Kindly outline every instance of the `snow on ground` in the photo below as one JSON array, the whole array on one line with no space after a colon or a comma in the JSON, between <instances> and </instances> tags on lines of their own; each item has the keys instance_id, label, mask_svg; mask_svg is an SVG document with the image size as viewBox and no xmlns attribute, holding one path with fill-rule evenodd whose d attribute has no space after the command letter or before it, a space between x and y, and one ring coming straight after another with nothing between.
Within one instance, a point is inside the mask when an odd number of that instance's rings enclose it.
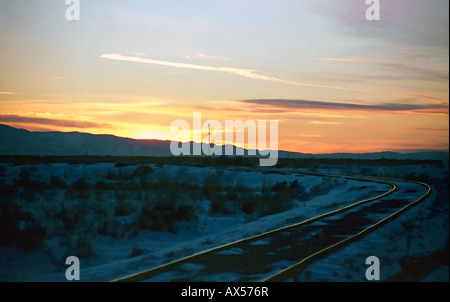
<instances>
[{"instance_id":1,"label":"snow on ground","mask_svg":"<svg viewBox=\"0 0 450 302\"><path fill-rule=\"evenodd\" d=\"M209 202L205 202L196 225L183 221L177 223L177 232L143 230L135 237L114 239L109 236L89 235L97 257L81 258L81 281L107 281L162 264L184 256L297 222L332 210L338 207L388 191L390 187L382 184L341 179L329 190L307 201L296 200L294 208L275 214L256 218L245 214L227 215L211 214ZM365 281L365 259L372 255L379 257L381 262L381 278L400 271L399 259L405 256L425 256L442 247L449 235L448 220L448 200L442 202L434 190L432 196L421 204L409 210L397 219L374 232L317 262L308 267L300 277L301 281ZM55 237L49 239L47 244L53 247L54 254L65 255L58 260L62 265L56 265L54 257L41 250L25 252L13 246L0 247L0 281L65 281L65 257L73 255L70 249L61 245L65 238ZM323 177L308 175L289 175L232 169L221 169L209 167L184 167L173 165L149 165L154 169L153 180L157 179L163 175L178 179L180 183L184 180L202 183L212 175L224 186L241 184L259 191L263 184L273 184L284 181L291 182L297 179L307 191L324 181ZM82 178L93 184L100 180L108 181L108 174L114 172L117 167L115 163L81 164L63 164L33 165L29 167L46 181L55 176L64 179L67 184L72 184ZM353 174L360 174L364 168L372 175L383 175L402 177L411 173L411 168L373 167L351 167ZM5 183L12 183L20 177L22 166L3 164L0 170L0 179ZM422 281L448 281L448 267L443 266ZM443 171L425 166L418 166L416 171L435 176L438 172L448 175L448 169ZM135 164L119 168L127 175L136 170ZM413 223L415 232L405 235L405 223ZM44 208L49 206L49 200L40 200L37 205ZM331 172L340 173L346 169L333 167L325 170ZM283 268L292 263L273 263ZM223 275L228 281L231 273L227 273ZM53 215L42 210L41 215ZM263 241L253 244L267 244Z\"/></svg>"},{"instance_id":2,"label":"snow on ground","mask_svg":"<svg viewBox=\"0 0 450 302\"><path fill-rule=\"evenodd\" d=\"M207 209L200 213L199 220L196 226L184 221L177 222L178 231L174 233L163 231L142 231L133 238L114 239L109 236L93 234L89 237L97 256L86 259L81 257L81 281L108 281L168 262L175 259L290 224L330 211L338 207L388 191L390 186L377 183L340 179L327 191L306 201L297 201L294 208L283 212L262 217L256 219L243 214L235 215L213 215ZM201 183L210 175L218 175L222 186L242 184L259 190L263 183L272 184L283 181L291 182L297 179L307 190L323 182L323 177L307 175L286 175L274 173L247 172L240 170L197 167L182 167L174 165L152 165L155 177L164 174L181 179L192 179ZM14 247L0 247L0 280L9 281L65 281L65 270L67 266L55 264L55 259L42 251L23 252ZM58 164L32 166L45 179L57 176L66 180L67 183L73 183L82 178L94 183L100 179L105 180L116 164L104 163L86 165ZM60 245L64 238L56 237L48 240L47 244L53 247L53 253L61 255L72 256L71 250ZM3 172L3 179L13 180L19 176L21 166L11 166ZM121 168L124 173L132 173L137 166L132 165ZM65 258L63 257L57 261L64 262ZM134 250L136 255L132 257Z\"/></svg>"},{"instance_id":3,"label":"snow on ground","mask_svg":"<svg viewBox=\"0 0 450 302\"><path fill-rule=\"evenodd\" d=\"M367 256L377 256L380 261L380 282L402 271L400 260L406 257L424 257L429 256L437 250L444 248L449 237L449 202L440 198L434 190L430 197L418 205L408 210L395 220L370 233L361 239L346 246L336 252L314 262L299 274L299 281L328 282L366 282L365 272L370 266L365 264ZM444 265L423 279L424 282L449 282L449 270L448 265ZM406 225L410 226L411 230L406 229Z\"/></svg>"}]
</instances>

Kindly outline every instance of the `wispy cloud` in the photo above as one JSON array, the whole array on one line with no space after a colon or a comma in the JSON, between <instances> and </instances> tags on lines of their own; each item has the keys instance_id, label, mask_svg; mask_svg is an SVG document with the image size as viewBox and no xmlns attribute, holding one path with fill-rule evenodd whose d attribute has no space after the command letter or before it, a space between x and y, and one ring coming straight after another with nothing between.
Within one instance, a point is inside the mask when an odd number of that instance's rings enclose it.
<instances>
[{"instance_id":1,"label":"wispy cloud","mask_svg":"<svg viewBox=\"0 0 450 302\"><path fill-rule=\"evenodd\" d=\"M83 121L60 119L46 118L40 117L24 116L18 115L7 114L3 115L0 115L0 123L18 123L35 124L56 126L60 127L75 128L95 128L108 127L107 124L98 123L89 121Z\"/></svg>"},{"instance_id":2,"label":"wispy cloud","mask_svg":"<svg viewBox=\"0 0 450 302\"><path fill-rule=\"evenodd\" d=\"M371 61L361 59L345 58L318 58L319 60L330 61L344 62L348 62L361 63L369 62Z\"/></svg>"},{"instance_id":3,"label":"wispy cloud","mask_svg":"<svg viewBox=\"0 0 450 302\"><path fill-rule=\"evenodd\" d=\"M129 62L149 64L179 68L218 72L223 72L240 76L257 80L279 83L298 86L311 87L336 90L371 93L380 94L412 97L418 95L414 95L400 92L390 91L385 91L363 88L356 88L339 86L316 83L312 83L293 81L283 79L269 76L257 73L255 69L248 69L229 67L204 65L185 63L175 62L138 57L125 56L118 54L103 54L99 57L106 59ZM345 60L357 63L358 59L331 58L327 58L330 60ZM428 96L423 96L420 98L432 98Z\"/></svg>"},{"instance_id":4,"label":"wispy cloud","mask_svg":"<svg viewBox=\"0 0 450 302\"><path fill-rule=\"evenodd\" d=\"M278 108L289 109L315 109L338 110L376 111L392 111L396 112L407 111L429 111L441 113L446 111L448 115L448 105L444 104L407 104L393 103L371 104L361 104L338 102L326 102L303 100L272 99L271 99L250 99L246 100L242 100L241 102L261 105Z\"/></svg>"},{"instance_id":5,"label":"wispy cloud","mask_svg":"<svg viewBox=\"0 0 450 302\"><path fill-rule=\"evenodd\" d=\"M278 79L269 77L257 74L256 74L254 70L248 69L237 68L229 67L221 67L202 65L186 63L173 62L169 61L157 60L146 58L135 57L125 56L118 54L104 54L100 56L102 58L121 61L125 61L139 63L150 64L164 66L179 68L200 70L207 71L213 71L224 72L238 75L250 78L277 81L281 81Z\"/></svg>"},{"instance_id":6,"label":"wispy cloud","mask_svg":"<svg viewBox=\"0 0 450 302\"><path fill-rule=\"evenodd\" d=\"M0 95L13 95L16 93L12 92L8 92L0 91Z\"/></svg>"},{"instance_id":7,"label":"wispy cloud","mask_svg":"<svg viewBox=\"0 0 450 302\"><path fill-rule=\"evenodd\" d=\"M204 59L219 60L223 61L225 60L229 60L229 58L223 56L209 55L202 53L199 53L191 55L186 55L185 58L188 59Z\"/></svg>"},{"instance_id":8,"label":"wispy cloud","mask_svg":"<svg viewBox=\"0 0 450 302\"><path fill-rule=\"evenodd\" d=\"M322 136L323 135L311 134L304 134L300 135L301 137L314 138L321 138Z\"/></svg>"},{"instance_id":9,"label":"wispy cloud","mask_svg":"<svg viewBox=\"0 0 450 302\"><path fill-rule=\"evenodd\" d=\"M419 127L421 128L416 128L416 130L425 131L431 131L446 132L444 131L448 132L450 130L447 128L441 128L433 127L435 128L431 127Z\"/></svg>"},{"instance_id":10,"label":"wispy cloud","mask_svg":"<svg viewBox=\"0 0 450 302\"><path fill-rule=\"evenodd\" d=\"M342 124L338 122L322 121L312 121L311 124L324 125L335 125Z\"/></svg>"},{"instance_id":11,"label":"wispy cloud","mask_svg":"<svg viewBox=\"0 0 450 302\"><path fill-rule=\"evenodd\" d=\"M71 79L71 77L61 76L43 76L43 78L51 79L60 80L67 80Z\"/></svg>"},{"instance_id":12,"label":"wispy cloud","mask_svg":"<svg viewBox=\"0 0 450 302\"><path fill-rule=\"evenodd\" d=\"M106 59L139 63L149 64L172 67L176 68L191 69L207 71L223 72L258 80L267 81L292 85L301 86L323 88L339 90L366 92L381 92L367 89L353 88L320 84L301 82L291 81L275 77L273 77L257 73L255 70L251 69L236 68L232 67L212 66L175 62L159 60L137 57L125 56L118 54L103 54L99 57Z\"/></svg>"}]
</instances>

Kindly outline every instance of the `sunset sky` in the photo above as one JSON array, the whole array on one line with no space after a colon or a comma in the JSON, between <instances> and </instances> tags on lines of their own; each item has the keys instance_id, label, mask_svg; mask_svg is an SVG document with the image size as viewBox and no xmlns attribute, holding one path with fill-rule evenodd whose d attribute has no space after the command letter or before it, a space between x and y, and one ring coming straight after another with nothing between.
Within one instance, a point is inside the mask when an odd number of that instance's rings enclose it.
<instances>
[{"instance_id":1,"label":"sunset sky","mask_svg":"<svg viewBox=\"0 0 450 302\"><path fill-rule=\"evenodd\" d=\"M365 16L367 6L364 0L251 0L194 0L186 1L164 0L80 0L80 21L67 21L66 16L67 5L64 0L0 0L0 123L33 131L75 131L135 138L173 139L169 127L174 120L183 119L191 123L193 112L201 112L203 121L214 119L224 124L226 120L278 120L279 149L308 153L438 150L449 150L449 0L381 0L380 21L368 21Z\"/></svg>"}]
</instances>

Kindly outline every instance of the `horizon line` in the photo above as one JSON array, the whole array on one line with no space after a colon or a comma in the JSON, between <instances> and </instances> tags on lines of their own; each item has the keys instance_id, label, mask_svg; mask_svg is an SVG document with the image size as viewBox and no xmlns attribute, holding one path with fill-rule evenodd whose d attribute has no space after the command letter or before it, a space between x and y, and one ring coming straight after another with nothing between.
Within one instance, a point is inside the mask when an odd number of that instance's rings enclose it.
<instances>
[{"instance_id":1,"label":"horizon line","mask_svg":"<svg viewBox=\"0 0 450 302\"><path fill-rule=\"evenodd\" d=\"M236 148L240 148L246 151L254 150L259 151L274 151L288 153L308 155L324 155L347 154L353 154L357 155L372 154L386 153L409 154L418 153L433 152L437 152L450 153L450 149L419 149L401 150L403 151L395 150L374 151L370 152L349 152L341 151L343 152L320 153L306 153L298 151L277 150L263 149L265 150L254 149L250 149L237 146L234 144L211 144L222 147L231 145ZM150 141L167 142L171 142L172 140L155 139L137 138L128 137L105 133L106 134L95 134L87 132L75 131L37 131L29 130L22 128L17 128L6 124L0 123L0 126L5 126L14 129L19 130L23 130L32 133L60 133L64 134L75 133L96 136L109 136L121 139L126 139L136 141ZM192 144L208 144L203 142L198 142L190 140L185 142L179 141L178 142L183 144L187 143Z\"/></svg>"}]
</instances>

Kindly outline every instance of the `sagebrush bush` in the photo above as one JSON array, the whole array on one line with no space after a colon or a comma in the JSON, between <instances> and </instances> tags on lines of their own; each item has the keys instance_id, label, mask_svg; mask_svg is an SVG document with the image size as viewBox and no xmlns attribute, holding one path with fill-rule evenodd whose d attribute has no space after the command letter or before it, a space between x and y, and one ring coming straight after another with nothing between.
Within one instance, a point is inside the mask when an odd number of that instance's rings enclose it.
<instances>
[{"instance_id":1,"label":"sagebrush bush","mask_svg":"<svg viewBox=\"0 0 450 302\"><path fill-rule=\"evenodd\" d=\"M84 234L77 238L76 246L73 247L77 256L78 257L84 259L88 259L93 257L96 256L96 253L90 239L88 235Z\"/></svg>"},{"instance_id":2,"label":"sagebrush bush","mask_svg":"<svg viewBox=\"0 0 450 302\"><path fill-rule=\"evenodd\" d=\"M292 206L292 199L305 195L305 188L297 181L272 184L264 182L259 190L238 181L227 181L227 174L222 171L209 172L205 177L192 177L187 168L179 169L178 173L170 174L161 165L156 172L151 165L116 164L118 165L105 165L103 171L98 171L105 178L99 179L88 175L89 169L75 166L66 167L64 171L54 171L48 174L39 167L24 167L16 173L16 177L7 185L0 181L0 245L9 245L15 242L20 249L29 250L47 246L42 242L54 236L70 239L65 241L68 248L78 252L82 256L87 258L95 256L93 241L96 236L108 236L119 239L138 235L141 231L166 231L176 233L182 221L195 226L204 213L218 215L241 215L253 219L285 210ZM137 247L130 255L136 255L142 252Z\"/></svg>"},{"instance_id":3,"label":"sagebrush bush","mask_svg":"<svg viewBox=\"0 0 450 302\"><path fill-rule=\"evenodd\" d=\"M211 209L212 213L223 214L228 214L230 213L228 208L225 203L226 199L226 195L221 192L213 191L210 193L208 193L207 199L211 201Z\"/></svg>"},{"instance_id":4,"label":"sagebrush bush","mask_svg":"<svg viewBox=\"0 0 450 302\"><path fill-rule=\"evenodd\" d=\"M138 247L140 246L134 245L132 249L132 251L129 256L129 258L133 258L134 257L139 256L149 251L147 250L149 249Z\"/></svg>"},{"instance_id":5,"label":"sagebrush bush","mask_svg":"<svg viewBox=\"0 0 450 302\"><path fill-rule=\"evenodd\" d=\"M133 214L137 209L137 207L131 202L124 200L119 200L116 202L115 209L115 215L118 216L127 216Z\"/></svg>"},{"instance_id":6,"label":"sagebrush bush","mask_svg":"<svg viewBox=\"0 0 450 302\"><path fill-rule=\"evenodd\" d=\"M149 166L140 166L132 173L133 178L136 177L140 177L153 173L153 168Z\"/></svg>"},{"instance_id":7,"label":"sagebrush bush","mask_svg":"<svg viewBox=\"0 0 450 302\"><path fill-rule=\"evenodd\" d=\"M250 193L246 192L248 193L242 193L240 196L238 201L243 212L247 214L252 214L258 210L259 202L259 198L254 193Z\"/></svg>"},{"instance_id":8,"label":"sagebrush bush","mask_svg":"<svg viewBox=\"0 0 450 302\"><path fill-rule=\"evenodd\" d=\"M40 247L42 242L46 235L46 230L40 224L36 223L31 223L22 231L18 234L17 243L17 247L25 251L29 252L34 250Z\"/></svg>"}]
</instances>

